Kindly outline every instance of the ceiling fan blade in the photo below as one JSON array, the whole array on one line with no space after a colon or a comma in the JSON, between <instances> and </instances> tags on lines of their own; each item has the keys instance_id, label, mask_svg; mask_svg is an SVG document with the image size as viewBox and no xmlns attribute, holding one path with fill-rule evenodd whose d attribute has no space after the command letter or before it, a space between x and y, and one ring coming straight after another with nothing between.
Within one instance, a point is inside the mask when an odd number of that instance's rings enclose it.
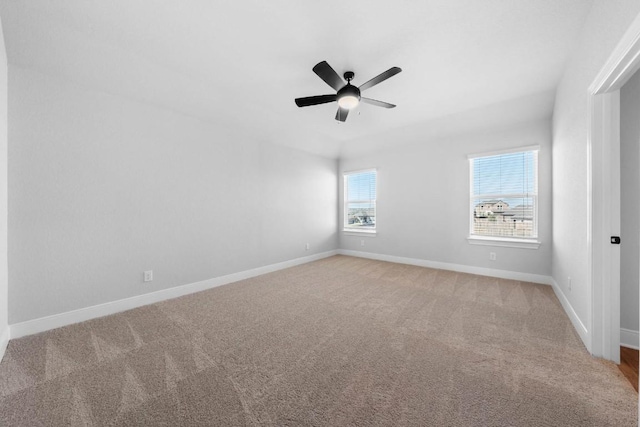
<instances>
[{"instance_id":1,"label":"ceiling fan blade","mask_svg":"<svg viewBox=\"0 0 640 427\"><path fill-rule=\"evenodd\" d=\"M342 88L345 84L344 82L336 72L326 61L322 61L313 67L313 70L320 78L337 91Z\"/></svg>"},{"instance_id":2,"label":"ceiling fan blade","mask_svg":"<svg viewBox=\"0 0 640 427\"><path fill-rule=\"evenodd\" d=\"M396 107L396 105L389 103L369 98L363 97L361 97L361 101L369 104L381 107L388 108L392 108Z\"/></svg>"},{"instance_id":3,"label":"ceiling fan blade","mask_svg":"<svg viewBox=\"0 0 640 427\"><path fill-rule=\"evenodd\" d=\"M361 85L359 88L362 91L367 89L378 84L391 77L401 72L403 70L398 67L393 67L388 70L382 73Z\"/></svg>"},{"instance_id":4,"label":"ceiling fan blade","mask_svg":"<svg viewBox=\"0 0 640 427\"><path fill-rule=\"evenodd\" d=\"M299 98L295 98L295 102L298 107L303 107L310 106L327 103L331 102L336 101L338 95L334 94L332 95L326 95L314 96Z\"/></svg>"},{"instance_id":5,"label":"ceiling fan blade","mask_svg":"<svg viewBox=\"0 0 640 427\"><path fill-rule=\"evenodd\" d=\"M347 118L349 111L348 109L342 108L339 107L337 112L336 115L335 119L342 122L345 122Z\"/></svg>"}]
</instances>

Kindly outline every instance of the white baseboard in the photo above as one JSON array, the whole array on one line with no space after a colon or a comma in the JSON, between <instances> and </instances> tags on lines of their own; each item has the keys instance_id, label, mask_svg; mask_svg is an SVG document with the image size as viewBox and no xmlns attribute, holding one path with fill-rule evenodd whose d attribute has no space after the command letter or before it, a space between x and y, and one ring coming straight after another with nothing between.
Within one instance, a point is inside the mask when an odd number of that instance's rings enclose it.
<instances>
[{"instance_id":1,"label":"white baseboard","mask_svg":"<svg viewBox=\"0 0 640 427\"><path fill-rule=\"evenodd\" d=\"M640 349L640 342L639 331L632 330L621 328L620 331L620 344L621 346L637 350Z\"/></svg>"},{"instance_id":2,"label":"white baseboard","mask_svg":"<svg viewBox=\"0 0 640 427\"><path fill-rule=\"evenodd\" d=\"M1 333L0 336L0 362L1 362L4 356L10 337L10 329L8 325Z\"/></svg>"},{"instance_id":3,"label":"white baseboard","mask_svg":"<svg viewBox=\"0 0 640 427\"><path fill-rule=\"evenodd\" d=\"M120 312L209 289L287 268L303 264L335 255L339 252L335 250L325 252L265 266L189 284L175 287L115 301L36 319L10 325L10 338L18 338L42 332L64 326Z\"/></svg>"},{"instance_id":4,"label":"white baseboard","mask_svg":"<svg viewBox=\"0 0 640 427\"><path fill-rule=\"evenodd\" d=\"M552 282L552 287L557 297L580 337L588 351L592 354L591 345L591 336L588 331L588 330L580 319L569 301L558 285L555 279L551 278Z\"/></svg>"},{"instance_id":5,"label":"white baseboard","mask_svg":"<svg viewBox=\"0 0 640 427\"><path fill-rule=\"evenodd\" d=\"M479 267L449 263L388 255L367 252L339 249L339 254L363 258L413 265L430 268L448 270L465 273L508 279L548 285L552 284L550 276L541 275L529 273L516 272L504 270Z\"/></svg>"}]
</instances>

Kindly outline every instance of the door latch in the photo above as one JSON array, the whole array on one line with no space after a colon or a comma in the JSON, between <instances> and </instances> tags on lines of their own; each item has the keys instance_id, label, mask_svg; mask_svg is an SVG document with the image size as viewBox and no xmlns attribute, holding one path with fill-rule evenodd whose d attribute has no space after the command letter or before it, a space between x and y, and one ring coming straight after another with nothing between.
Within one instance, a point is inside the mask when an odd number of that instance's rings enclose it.
<instances>
[{"instance_id":1,"label":"door latch","mask_svg":"<svg viewBox=\"0 0 640 427\"><path fill-rule=\"evenodd\" d=\"M621 238L618 236L611 236L611 244L620 244L621 242Z\"/></svg>"}]
</instances>

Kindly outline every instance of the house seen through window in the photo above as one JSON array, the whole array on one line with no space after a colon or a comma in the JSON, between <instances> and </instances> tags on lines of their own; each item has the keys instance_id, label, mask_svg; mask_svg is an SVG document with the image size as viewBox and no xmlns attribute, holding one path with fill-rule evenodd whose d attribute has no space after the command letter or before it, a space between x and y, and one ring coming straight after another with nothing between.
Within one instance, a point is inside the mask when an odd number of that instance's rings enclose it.
<instances>
[{"instance_id":1,"label":"house seen through window","mask_svg":"<svg viewBox=\"0 0 640 427\"><path fill-rule=\"evenodd\" d=\"M481 236L511 238L537 238L537 206L538 190L537 186L538 152L538 147L530 147L521 151L510 152L493 155L469 156L471 181L470 196L470 236Z\"/></svg>"},{"instance_id":2,"label":"house seen through window","mask_svg":"<svg viewBox=\"0 0 640 427\"><path fill-rule=\"evenodd\" d=\"M366 171L349 172L344 174L344 226L345 230L356 231L375 231L376 227L376 198L377 176L376 170L364 170Z\"/></svg>"}]
</instances>

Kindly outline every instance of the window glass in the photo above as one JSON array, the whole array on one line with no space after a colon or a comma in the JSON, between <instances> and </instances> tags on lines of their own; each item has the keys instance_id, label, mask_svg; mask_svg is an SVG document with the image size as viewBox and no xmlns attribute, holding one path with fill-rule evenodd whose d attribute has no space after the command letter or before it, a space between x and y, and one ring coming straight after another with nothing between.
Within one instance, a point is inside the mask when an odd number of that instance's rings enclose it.
<instances>
[{"instance_id":1,"label":"window glass","mask_svg":"<svg viewBox=\"0 0 640 427\"><path fill-rule=\"evenodd\" d=\"M530 150L497 155L470 157L471 191L470 234L480 236L527 238L537 238L537 150Z\"/></svg>"},{"instance_id":2,"label":"window glass","mask_svg":"<svg viewBox=\"0 0 640 427\"><path fill-rule=\"evenodd\" d=\"M373 170L362 171L349 173L344 173L345 197L344 204L345 208L344 223L345 229L358 230L375 230L376 226L376 198L377 172Z\"/></svg>"}]
</instances>

